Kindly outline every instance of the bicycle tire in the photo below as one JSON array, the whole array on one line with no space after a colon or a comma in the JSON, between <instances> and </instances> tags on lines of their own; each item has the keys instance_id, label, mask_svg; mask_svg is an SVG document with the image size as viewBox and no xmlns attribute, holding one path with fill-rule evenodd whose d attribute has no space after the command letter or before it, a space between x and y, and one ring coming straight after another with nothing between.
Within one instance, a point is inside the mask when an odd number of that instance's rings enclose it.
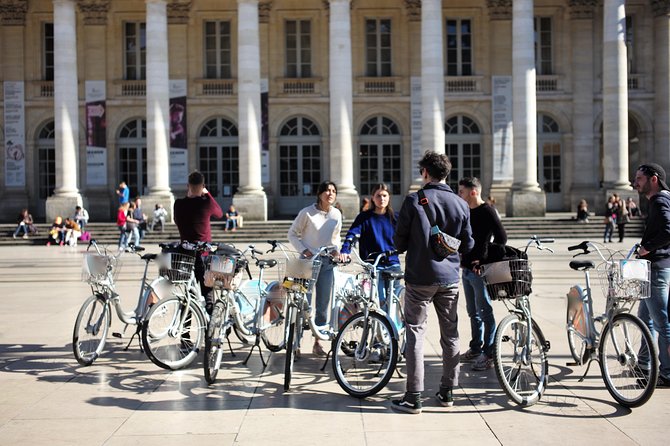
<instances>
[{"instance_id":1,"label":"bicycle tire","mask_svg":"<svg viewBox=\"0 0 670 446\"><path fill-rule=\"evenodd\" d=\"M398 341L395 337L391 323L387 317L375 312L368 312L367 321L364 311L352 316L346 321L334 340L332 345L333 357L332 364L334 374L338 383L343 390L350 395L359 398L364 398L374 395L384 388L392 376L398 362Z\"/></svg>"},{"instance_id":2,"label":"bicycle tire","mask_svg":"<svg viewBox=\"0 0 670 446\"><path fill-rule=\"evenodd\" d=\"M191 301L187 308L179 297L173 296L162 300L153 306L149 312L142 328L142 340L145 351L152 362L163 369L176 370L189 366L196 358L206 333L206 318L198 304ZM176 332L183 311L187 311L184 322L180 332Z\"/></svg>"},{"instance_id":3,"label":"bicycle tire","mask_svg":"<svg viewBox=\"0 0 670 446\"><path fill-rule=\"evenodd\" d=\"M260 334L265 347L272 352L277 352L284 348L286 344L286 322L287 318L285 313L287 305L285 298L280 305L270 302L266 302L263 312L263 327ZM266 322L266 316L268 320Z\"/></svg>"},{"instance_id":4,"label":"bicycle tire","mask_svg":"<svg viewBox=\"0 0 670 446\"><path fill-rule=\"evenodd\" d=\"M218 300L214 305L208 326L205 341L205 347L203 364L204 368L204 375L208 384L213 384L216 380L217 375L219 370L223 353L223 336L222 338L224 320L223 319L226 310L224 301Z\"/></svg>"},{"instance_id":5,"label":"bicycle tire","mask_svg":"<svg viewBox=\"0 0 670 446\"><path fill-rule=\"evenodd\" d=\"M289 309L289 321L291 319L286 346L286 352L284 372L284 391L288 391L290 387L297 348L300 348L298 343L300 339L299 330L302 330L302 321L301 312L295 307L291 306Z\"/></svg>"},{"instance_id":6,"label":"bicycle tire","mask_svg":"<svg viewBox=\"0 0 670 446\"><path fill-rule=\"evenodd\" d=\"M396 323L396 327L398 335L398 360L396 366L396 370L400 378L406 378L406 369L405 356L407 339L406 341L406 326L402 309L404 305L405 286L399 285L396 289L396 293L398 297L398 303L396 306L396 312L395 319L401 323Z\"/></svg>"},{"instance_id":7,"label":"bicycle tire","mask_svg":"<svg viewBox=\"0 0 670 446\"><path fill-rule=\"evenodd\" d=\"M507 396L518 405L525 406L530 406L538 402L544 393L548 380L548 365L545 338L536 322L532 319L531 338L531 351L528 359L524 361L523 354L526 347L527 323L516 314L510 314L501 321L496 330L494 364L497 377L500 384Z\"/></svg>"},{"instance_id":8,"label":"bicycle tire","mask_svg":"<svg viewBox=\"0 0 670 446\"><path fill-rule=\"evenodd\" d=\"M599 356L602 375L606 388L614 399L621 405L627 407L639 407L648 401L654 392L658 376L658 355L654 341L648 328L638 317L627 313L622 313L615 316L604 328L599 347ZM639 355L645 351L650 357L650 369L645 373L638 363ZM629 347L632 346L638 349L635 351Z\"/></svg>"},{"instance_id":9,"label":"bicycle tire","mask_svg":"<svg viewBox=\"0 0 670 446\"><path fill-rule=\"evenodd\" d=\"M79 311L74 325L72 345L74 355L78 363L83 366L89 366L98 358L103 351L111 322L111 314L108 303L101 296L91 295L84 302Z\"/></svg>"},{"instance_id":10,"label":"bicycle tire","mask_svg":"<svg viewBox=\"0 0 670 446\"><path fill-rule=\"evenodd\" d=\"M584 365L587 353L587 344L586 340L582 338L577 334L568 328L574 327L569 313L568 312L567 319L567 325L568 329L566 331L569 348L572 357L576 365Z\"/></svg>"}]
</instances>

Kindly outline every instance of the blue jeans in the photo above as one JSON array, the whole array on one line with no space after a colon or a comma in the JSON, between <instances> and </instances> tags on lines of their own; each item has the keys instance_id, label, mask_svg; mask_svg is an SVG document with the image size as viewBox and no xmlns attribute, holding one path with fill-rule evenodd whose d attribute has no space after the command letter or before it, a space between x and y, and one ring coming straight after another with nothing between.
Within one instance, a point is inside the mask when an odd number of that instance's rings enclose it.
<instances>
[{"instance_id":1,"label":"blue jeans","mask_svg":"<svg viewBox=\"0 0 670 446\"><path fill-rule=\"evenodd\" d=\"M465 268L462 271L462 279L467 312L470 319L471 331L471 339L469 347L474 352L482 352L492 359L496 327L491 300L484 283L481 277L469 269Z\"/></svg>"},{"instance_id":2,"label":"blue jeans","mask_svg":"<svg viewBox=\"0 0 670 446\"><path fill-rule=\"evenodd\" d=\"M127 247L128 241L127 234L124 226L118 226L120 234L118 243L118 247L121 249L125 249Z\"/></svg>"},{"instance_id":3,"label":"blue jeans","mask_svg":"<svg viewBox=\"0 0 670 446\"><path fill-rule=\"evenodd\" d=\"M605 224L604 238L604 242L611 242L614 228L614 223L610 222L609 222Z\"/></svg>"},{"instance_id":4,"label":"blue jeans","mask_svg":"<svg viewBox=\"0 0 670 446\"><path fill-rule=\"evenodd\" d=\"M641 300L637 315L649 326L653 339L658 332L658 339L660 370L660 374L663 378L670 379L670 324L668 312L668 304L670 288L670 268L655 268L652 263L651 276L651 294L649 298ZM645 361L641 355L640 362Z\"/></svg>"},{"instance_id":5,"label":"blue jeans","mask_svg":"<svg viewBox=\"0 0 670 446\"><path fill-rule=\"evenodd\" d=\"M15 231L13 235L14 237L18 237L19 236L19 232L23 231L25 235L27 235L29 231L28 232L28 227L23 221L21 222L20 222Z\"/></svg>"},{"instance_id":6,"label":"blue jeans","mask_svg":"<svg viewBox=\"0 0 670 446\"><path fill-rule=\"evenodd\" d=\"M226 226L225 227L226 230L231 230L237 228L237 219L227 219L225 223Z\"/></svg>"},{"instance_id":7,"label":"blue jeans","mask_svg":"<svg viewBox=\"0 0 670 446\"><path fill-rule=\"evenodd\" d=\"M326 324L328 317L329 304L333 293L333 289L334 275L333 271L334 265L330 259L326 257L322 257L322 264L318 278L314 288L316 293L314 312L315 310L315 324L321 326ZM312 296L310 296L310 302L312 302ZM336 323L336 321L331 322Z\"/></svg>"}]
</instances>

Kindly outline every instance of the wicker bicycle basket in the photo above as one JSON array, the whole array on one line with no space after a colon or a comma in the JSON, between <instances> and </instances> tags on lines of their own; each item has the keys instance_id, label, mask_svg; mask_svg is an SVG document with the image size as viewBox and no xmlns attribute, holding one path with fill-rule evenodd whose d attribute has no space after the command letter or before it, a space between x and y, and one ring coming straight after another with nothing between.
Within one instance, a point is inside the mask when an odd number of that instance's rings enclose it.
<instances>
[{"instance_id":1,"label":"wicker bicycle basket","mask_svg":"<svg viewBox=\"0 0 670 446\"><path fill-rule=\"evenodd\" d=\"M531 291L532 279L531 265L529 261L524 259L514 259L482 265L482 272L481 276L487 288L487 290L492 300L507 299L511 299L530 295Z\"/></svg>"},{"instance_id":2,"label":"wicker bicycle basket","mask_svg":"<svg viewBox=\"0 0 670 446\"><path fill-rule=\"evenodd\" d=\"M83 259L82 273L81 278L83 282L92 283L99 283L106 280L108 276L108 272L111 272L112 279L117 279L120 268L120 263L119 259L111 255L105 255L94 253L85 253Z\"/></svg>"},{"instance_id":3,"label":"wicker bicycle basket","mask_svg":"<svg viewBox=\"0 0 670 446\"><path fill-rule=\"evenodd\" d=\"M186 282L189 280L194 269L195 260L195 256L181 252L171 252L167 251L161 253L158 258L159 274L173 283L181 283Z\"/></svg>"},{"instance_id":4,"label":"wicker bicycle basket","mask_svg":"<svg viewBox=\"0 0 670 446\"><path fill-rule=\"evenodd\" d=\"M624 301L635 301L639 299L644 299L650 297L650 262L643 259L621 259L600 264L597 268L598 275L600 279L601 287L605 296Z\"/></svg>"}]
</instances>

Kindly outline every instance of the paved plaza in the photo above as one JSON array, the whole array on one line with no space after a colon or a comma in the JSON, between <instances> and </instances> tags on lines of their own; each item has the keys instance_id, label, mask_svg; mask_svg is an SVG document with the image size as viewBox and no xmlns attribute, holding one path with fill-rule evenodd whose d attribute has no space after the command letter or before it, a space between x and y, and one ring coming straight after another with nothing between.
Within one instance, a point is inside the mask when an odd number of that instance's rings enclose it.
<instances>
[{"instance_id":1,"label":"paved plaza","mask_svg":"<svg viewBox=\"0 0 670 446\"><path fill-rule=\"evenodd\" d=\"M557 241L554 253L531 251L534 273L533 314L552 345L549 354L551 382L540 403L522 410L509 402L499 386L494 371L472 372L469 364L462 364L454 408L442 408L433 399L440 378L439 337L435 315L431 313L426 350L426 398L422 415L397 414L389 409L390 400L404 391L404 380L394 377L384 391L365 401L347 396L336 383L329 363L325 373L319 370L323 361L305 353L297 363L293 389L286 393L282 390L284 353L266 354L270 364L264 369L256 352L245 367L242 363L250 347L233 343L237 357L227 356L215 386L206 385L200 359L187 370L170 372L157 368L141 352L136 342L125 352L126 339L109 338L105 354L89 367L79 367L71 351L72 331L78 308L91 291L79 280L83 247L0 247L0 445L180 445L265 445L269 444L337 446L426 444L475 445L563 444L666 445L670 411L670 389L657 389L648 404L632 410L617 406L604 387L598 365L594 364L583 382L578 382L586 367L568 367L569 353L565 333L565 297L570 285L581 280L581 274L568 269L570 255L565 248L579 239ZM136 256L126 253L120 276L121 299L127 311L134 307L142 265ZM467 349L469 326L463 297L459 303L462 352ZM495 302L498 321L506 314L504 304ZM596 310L602 311L604 299L597 289ZM113 332L123 329L114 314ZM310 338L303 340L303 351L310 351ZM509 243L518 247L523 241L513 240Z\"/></svg>"}]
</instances>

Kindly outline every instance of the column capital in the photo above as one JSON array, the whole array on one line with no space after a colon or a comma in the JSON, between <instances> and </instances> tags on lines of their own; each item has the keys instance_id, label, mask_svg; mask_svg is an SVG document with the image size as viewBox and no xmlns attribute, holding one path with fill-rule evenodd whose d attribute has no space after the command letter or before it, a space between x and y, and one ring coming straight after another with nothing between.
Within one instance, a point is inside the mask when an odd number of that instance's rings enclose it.
<instances>
[{"instance_id":1,"label":"column capital","mask_svg":"<svg viewBox=\"0 0 670 446\"><path fill-rule=\"evenodd\" d=\"M512 0L487 0L487 4L491 20L512 20Z\"/></svg>"},{"instance_id":2,"label":"column capital","mask_svg":"<svg viewBox=\"0 0 670 446\"><path fill-rule=\"evenodd\" d=\"M188 23L190 8L191 10L192 2L189 0L172 0L167 4L168 24L184 24Z\"/></svg>"},{"instance_id":3,"label":"column capital","mask_svg":"<svg viewBox=\"0 0 670 446\"><path fill-rule=\"evenodd\" d=\"M7 25L21 26L25 25L25 19L27 14L28 4L28 0L7 0L0 3L0 24Z\"/></svg>"},{"instance_id":4,"label":"column capital","mask_svg":"<svg viewBox=\"0 0 670 446\"><path fill-rule=\"evenodd\" d=\"M271 0L260 0L259 3L259 23L269 23L270 13L272 9L273 3Z\"/></svg>"},{"instance_id":5,"label":"column capital","mask_svg":"<svg viewBox=\"0 0 670 446\"><path fill-rule=\"evenodd\" d=\"M107 18L107 14L109 10L110 0L78 0L79 8L83 16L83 23L86 25L106 25Z\"/></svg>"},{"instance_id":6,"label":"column capital","mask_svg":"<svg viewBox=\"0 0 670 446\"><path fill-rule=\"evenodd\" d=\"M650 0L650 3L654 17L659 17L665 15L670 15L670 0Z\"/></svg>"},{"instance_id":7,"label":"column capital","mask_svg":"<svg viewBox=\"0 0 670 446\"><path fill-rule=\"evenodd\" d=\"M422 0L404 0L405 7L407 11L407 14L410 21L421 21L421 8Z\"/></svg>"},{"instance_id":8,"label":"column capital","mask_svg":"<svg viewBox=\"0 0 670 446\"><path fill-rule=\"evenodd\" d=\"M326 10L329 10L330 6L331 3L338 2L343 2L350 3L350 7L353 8L353 6L354 0L322 0L323 5Z\"/></svg>"},{"instance_id":9,"label":"column capital","mask_svg":"<svg viewBox=\"0 0 670 446\"><path fill-rule=\"evenodd\" d=\"M598 6L599 0L569 0L568 5L571 19L593 19L596 6Z\"/></svg>"}]
</instances>

